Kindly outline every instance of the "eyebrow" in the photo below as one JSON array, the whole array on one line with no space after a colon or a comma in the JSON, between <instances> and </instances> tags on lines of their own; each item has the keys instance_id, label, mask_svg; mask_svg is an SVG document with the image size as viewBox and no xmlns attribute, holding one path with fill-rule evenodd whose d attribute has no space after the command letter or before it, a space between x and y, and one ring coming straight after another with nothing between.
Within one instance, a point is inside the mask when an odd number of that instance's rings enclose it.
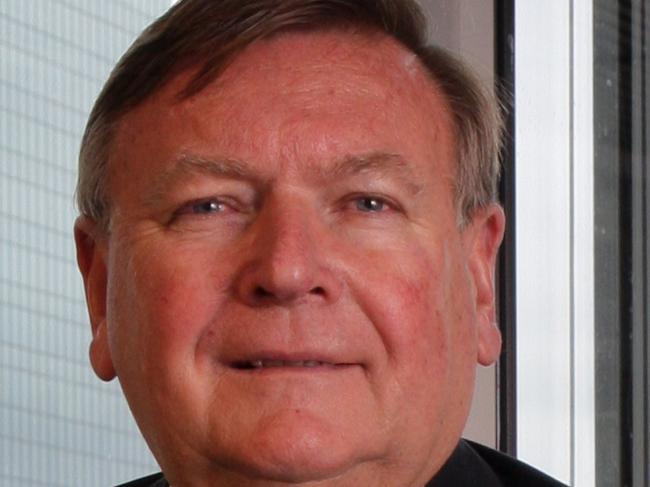
<instances>
[{"instance_id":1,"label":"eyebrow","mask_svg":"<svg viewBox=\"0 0 650 487\"><path fill-rule=\"evenodd\" d=\"M414 173L412 169L406 161L398 154L382 152L374 152L365 154L347 156L335 163L332 169L327 170L332 178L341 179L348 178L366 173L376 174L380 176L390 177L394 177L401 181L406 187L408 191L415 196L423 190L423 186L417 182L419 179Z\"/></svg>"},{"instance_id":2,"label":"eyebrow","mask_svg":"<svg viewBox=\"0 0 650 487\"><path fill-rule=\"evenodd\" d=\"M331 165L319 166L317 171L319 182L330 180L340 181L368 173L375 174L379 177L392 177L401 181L409 192L414 196L423 191L423 186L418 183L418 179L411 168L403 158L397 154L382 152L372 152L358 155L348 155L336 161ZM146 198L147 202L154 203L162 199L170 186L174 184L180 179L198 174L204 174L222 178L258 182L262 181L260 176L252 171L249 165L242 161L232 158L211 158L185 153L178 156L170 166L152 182L152 189Z\"/></svg>"},{"instance_id":3,"label":"eyebrow","mask_svg":"<svg viewBox=\"0 0 650 487\"><path fill-rule=\"evenodd\" d=\"M154 203L162 199L167 190L180 179L181 180L197 174L205 174L228 179L251 180L257 181L260 178L253 174L248 165L243 162L230 158L208 158L192 154L184 153L177 157L170 166L157 177L155 179L152 184L152 189L146 199L149 203Z\"/></svg>"},{"instance_id":4,"label":"eyebrow","mask_svg":"<svg viewBox=\"0 0 650 487\"><path fill-rule=\"evenodd\" d=\"M256 179L246 163L230 158L207 158L191 154L181 154L174 162L172 166L161 174L161 180L165 183L183 176L199 173L205 173L217 176L240 179Z\"/></svg>"}]
</instances>

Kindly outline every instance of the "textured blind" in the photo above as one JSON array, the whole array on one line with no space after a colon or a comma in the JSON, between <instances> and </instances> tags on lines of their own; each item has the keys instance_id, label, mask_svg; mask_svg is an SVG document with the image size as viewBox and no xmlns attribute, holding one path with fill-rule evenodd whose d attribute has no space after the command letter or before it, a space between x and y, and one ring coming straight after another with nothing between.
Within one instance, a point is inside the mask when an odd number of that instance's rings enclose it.
<instances>
[{"instance_id":1,"label":"textured blind","mask_svg":"<svg viewBox=\"0 0 650 487\"><path fill-rule=\"evenodd\" d=\"M157 468L137 430L116 383L104 384L94 377L86 357L90 336L80 277L76 269L72 236L74 216L73 199L78 147L88 111L116 59L145 25L169 6L170 0L0 0L0 486L109 486L152 471Z\"/></svg>"}]
</instances>

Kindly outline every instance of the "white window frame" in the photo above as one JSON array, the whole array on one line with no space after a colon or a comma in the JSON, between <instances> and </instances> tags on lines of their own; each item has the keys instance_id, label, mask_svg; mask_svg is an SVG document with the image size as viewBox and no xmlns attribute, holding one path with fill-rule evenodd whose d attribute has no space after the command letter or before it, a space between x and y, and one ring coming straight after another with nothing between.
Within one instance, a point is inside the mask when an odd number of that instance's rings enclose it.
<instances>
[{"instance_id":1,"label":"white window frame","mask_svg":"<svg viewBox=\"0 0 650 487\"><path fill-rule=\"evenodd\" d=\"M517 415L517 453L519 457L574 487L595 487L594 333L593 100L593 0L553 0L546 2L526 0L515 2L515 153L516 231Z\"/></svg>"}]
</instances>

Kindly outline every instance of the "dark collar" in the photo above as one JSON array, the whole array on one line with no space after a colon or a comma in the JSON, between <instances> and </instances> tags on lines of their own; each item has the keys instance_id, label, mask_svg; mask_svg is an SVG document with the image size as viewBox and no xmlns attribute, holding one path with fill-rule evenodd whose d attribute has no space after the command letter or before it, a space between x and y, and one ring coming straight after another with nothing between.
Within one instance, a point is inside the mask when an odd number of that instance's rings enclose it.
<instances>
[{"instance_id":1,"label":"dark collar","mask_svg":"<svg viewBox=\"0 0 650 487\"><path fill-rule=\"evenodd\" d=\"M469 442L461 440L449 459L440 471L425 487L504 487L496 476L493 470L477 452ZM122 487L134 486L169 487L161 473Z\"/></svg>"},{"instance_id":2,"label":"dark collar","mask_svg":"<svg viewBox=\"0 0 650 487\"><path fill-rule=\"evenodd\" d=\"M503 487L503 485L499 480L492 469L472 447L467 441L461 440L449 459L438 473L425 487Z\"/></svg>"}]
</instances>

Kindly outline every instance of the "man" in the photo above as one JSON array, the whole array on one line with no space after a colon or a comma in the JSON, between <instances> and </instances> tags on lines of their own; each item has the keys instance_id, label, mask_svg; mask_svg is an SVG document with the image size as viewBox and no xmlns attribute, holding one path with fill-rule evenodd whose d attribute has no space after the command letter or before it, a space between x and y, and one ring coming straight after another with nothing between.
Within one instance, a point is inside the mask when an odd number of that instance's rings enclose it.
<instances>
[{"instance_id":1,"label":"man","mask_svg":"<svg viewBox=\"0 0 650 487\"><path fill-rule=\"evenodd\" d=\"M504 226L503 210L494 201L500 123L494 105L459 64L438 49L425 47L422 15L408 0L187 0L180 2L142 34L113 71L91 114L81 148L78 199L81 215L74 226L79 266L83 275L93 336L89 354L96 374L105 381L118 377L135 419L164 473L131 484L163 486L454 486L559 485L553 481L493 451L459 440L468 413L476 363L491 364L499 356L500 336L495 324L493 273Z\"/></svg>"}]
</instances>

